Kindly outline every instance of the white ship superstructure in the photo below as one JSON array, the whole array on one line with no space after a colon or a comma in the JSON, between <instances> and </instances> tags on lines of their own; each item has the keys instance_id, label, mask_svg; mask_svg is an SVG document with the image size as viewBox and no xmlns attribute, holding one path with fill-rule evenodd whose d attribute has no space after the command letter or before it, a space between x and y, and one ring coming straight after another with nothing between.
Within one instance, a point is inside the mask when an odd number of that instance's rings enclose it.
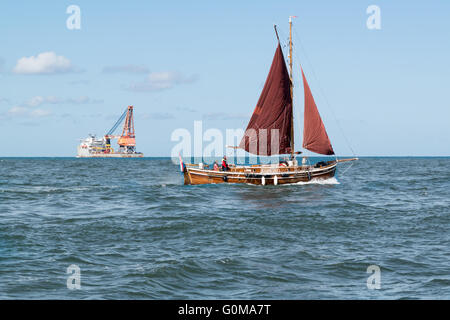
<instances>
[{"instance_id":1,"label":"white ship superstructure","mask_svg":"<svg viewBox=\"0 0 450 320\"><path fill-rule=\"evenodd\" d=\"M77 158L106 157L115 157L119 158L128 157L128 158L135 157L143 157L143 154L135 151L136 147L133 116L133 106L129 106L111 129L105 136L98 138L94 135L90 134L88 138L82 139L77 151ZM112 135L117 128L125 118L125 121L122 136ZM113 139L117 137L119 146L118 151L115 152L111 145L111 139Z\"/></svg>"}]
</instances>

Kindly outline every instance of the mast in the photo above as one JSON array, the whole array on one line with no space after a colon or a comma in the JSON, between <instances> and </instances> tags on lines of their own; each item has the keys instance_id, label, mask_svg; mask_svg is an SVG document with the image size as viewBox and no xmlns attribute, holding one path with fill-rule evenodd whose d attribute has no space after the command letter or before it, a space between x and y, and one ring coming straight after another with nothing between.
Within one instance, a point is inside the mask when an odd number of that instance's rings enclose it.
<instances>
[{"instance_id":1,"label":"mast","mask_svg":"<svg viewBox=\"0 0 450 320\"><path fill-rule=\"evenodd\" d=\"M291 137L292 135L292 75L290 75L286 61L286 56L283 54L276 27L274 25L278 43L271 66L262 91L259 98L241 141L238 147L250 153L262 156L281 155L293 154ZM271 145L277 140L279 141L275 146Z\"/></svg>"},{"instance_id":2,"label":"mast","mask_svg":"<svg viewBox=\"0 0 450 320\"><path fill-rule=\"evenodd\" d=\"M292 109L293 107L293 65L292 44L292 16L290 16L289 19L289 30L290 28L289 35L289 68L290 88L290 92L292 104ZM294 145L294 112L292 112L291 121L291 158L293 161L295 152Z\"/></svg>"}]
</instances>

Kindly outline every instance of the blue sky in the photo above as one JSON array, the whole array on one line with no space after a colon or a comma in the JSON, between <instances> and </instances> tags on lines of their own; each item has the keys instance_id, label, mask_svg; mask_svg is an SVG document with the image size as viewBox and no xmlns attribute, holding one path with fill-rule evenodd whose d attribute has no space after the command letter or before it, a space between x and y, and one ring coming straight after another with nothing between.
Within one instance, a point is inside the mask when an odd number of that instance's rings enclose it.
<instances>
[{"instance_id":1,"label":"blue sky","mask_svg":"<svg viewBox=\"0 0 450 320\"><path fill-rule=\"evenodd\" d=\"M353 1L131 1L17 1L3 2L0 7L0 124L3 134L0 156L74 156L79 139L90 133L105 134L128 105L135 105L137 148L148 156L168 156L175 143L170 141L171 132L179 127L193 131L193 120L203 120L203 128L234 129L245 128L261 91L276 47L273 23L278 24L283 43L288 35L288 16L295 15L295 65L296 141L300 146L303 100L303 94L299 74L299 64L303 67L336 153L343 155L351 154L349 143L357 155L446 155L450 155L450 106L448 93L450 68L450 2L446 0L416 1L393 0ZM81 30L68 30L66 8L73 3L81 8ZM368 30L366 8L373 4L381 8L381 30ZM30 63L41 63L40 68L30 70Z\"/></svg>"}]
</instances>

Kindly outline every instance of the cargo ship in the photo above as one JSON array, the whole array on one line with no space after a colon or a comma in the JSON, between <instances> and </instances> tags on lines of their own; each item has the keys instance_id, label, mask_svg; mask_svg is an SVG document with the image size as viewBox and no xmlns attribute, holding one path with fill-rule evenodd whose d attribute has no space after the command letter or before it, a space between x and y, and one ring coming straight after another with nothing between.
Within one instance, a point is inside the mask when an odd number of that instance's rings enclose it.
<instances>
[{"instance_id":1,"label":"cargo ship","mask_svg":"<svg viewBox=\"0 0 450 320\"><path fill-rule=\"evenodd\" d=\"M88 138L82 139L80 144L77 149L77 158L140 158L144 156L143 153L136 152L136 145L133 114L133 106L128 106L125 111L110 130L102 137L98 137L90 134ZM114 135L114 133L122 122L123 120L124 122L123 130L121 135ZM111 145L111 141L114 139L118 139L117 143L119 147L115 151Z\"/></svg>"}]
</instances>

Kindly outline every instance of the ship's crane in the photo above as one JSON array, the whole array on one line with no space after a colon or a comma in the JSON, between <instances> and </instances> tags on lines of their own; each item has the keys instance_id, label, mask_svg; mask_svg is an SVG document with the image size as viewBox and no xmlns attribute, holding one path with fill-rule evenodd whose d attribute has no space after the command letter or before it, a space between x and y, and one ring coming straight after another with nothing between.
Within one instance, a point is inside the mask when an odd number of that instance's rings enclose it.
<instances>
[{"instance_id":1,"label":"ship's crane","mask_svg":"<svg viewBox=\"0 0 450 320\"><path fill-rule=\"evenodd\" d=\"M110 140L113 138L118 138L118 142L121 152L130 153L134 153L136 145L135 136L134 126L133 111L133 106L128 106L127 108L118 120L105 136L107 150L107 154L108 153L112 152ZM125 118L123 130L121 136L113 135L113 134Z\"/></svg>"}]
</instances>

